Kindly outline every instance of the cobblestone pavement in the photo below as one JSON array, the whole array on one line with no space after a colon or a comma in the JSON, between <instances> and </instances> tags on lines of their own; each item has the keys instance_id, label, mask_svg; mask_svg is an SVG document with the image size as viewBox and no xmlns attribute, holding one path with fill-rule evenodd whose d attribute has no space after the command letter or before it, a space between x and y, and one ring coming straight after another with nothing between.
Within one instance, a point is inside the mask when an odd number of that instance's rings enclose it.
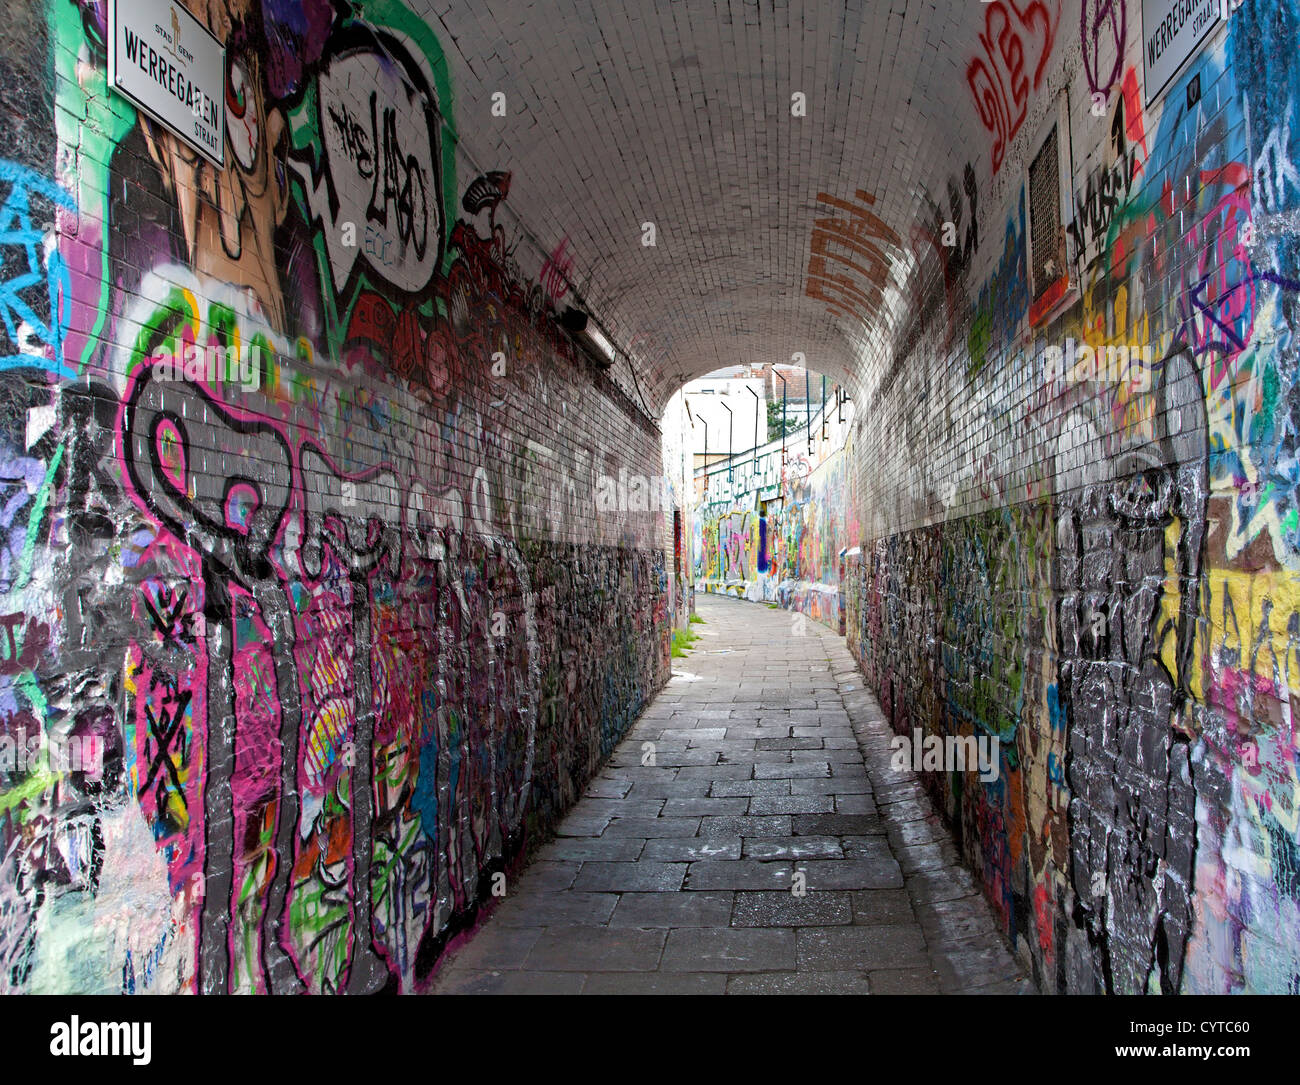
<instances>
[{"instance_id":1,"label":"cobblestone pavement","mask_svg":"<svg viewBox=\"0 0 1300 1085\"><path fill-rule=\"evenodd\" d=\"M586 791L482 928L444 963L435 986L436 993L1018 993L1033 990L995 930L989 909L914 777L889 768L889 729L839 636L796 614L726 598L697 596L701 638ZM642 765L645 743L654 743L654 765ZM804 877L806 894L794 893L796 871Z\"/></svg>"}]
</instances>

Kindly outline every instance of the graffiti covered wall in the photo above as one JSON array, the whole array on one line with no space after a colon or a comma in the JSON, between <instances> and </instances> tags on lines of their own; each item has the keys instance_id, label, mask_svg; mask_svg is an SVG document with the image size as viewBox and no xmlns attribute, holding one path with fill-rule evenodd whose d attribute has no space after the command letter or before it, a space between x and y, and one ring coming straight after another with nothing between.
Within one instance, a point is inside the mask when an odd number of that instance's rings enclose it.
<instances>
[{"instance_id":1,"label":"graffiti covered wall","mask_svg":"<svg viewBox=\"0 0 1300 1085\"><path fill-rule=\"evenodd\" d=\"M194 0L187 7L227 43L226 166L222 171L106 89L104 3L54 0L19 6L45 50L27 71L0 70L4 85L35 87L32 132L0 166L4 509L0 690L0 990L102 992L419 990L449 941L473 923L493 873L511 868L570 803L667 675L669 618L662 515L597 514L592 498L602 475L659 470L658 434L615 384L584 361L553 321L558 274L520 242L507 211L510 173L464 171L447 63L428 25L394 0L366 4L364 20L345 4Z\"/></svg>"},{"instance_id":2,"label":"graffiti covered wall","mask_svg":"<svg viewBox=\"0 0 1300 1085\"><path fill-rule=\"evenodd\" d=\"M690 419L680 390L669 399L660 422L663 471L662 486L658 480L648 480L648 487L656 488L660 504L665 512L665 553L671 555L668 588L672 624L675 629L686 629L694 612L694 577L691 559L695 504L694 481L689 470L686 434Z\"/></svg>"},{"instance_id":3,"label":"graffiti covered wall","mask_svg":"<svg viewBox=\"0 0 1300 1085\"><path fill-rule=\"evenodd\" d=\"M911 233L916 309L899 330L891 366L868 383L861 410L877 424L857 433L856 487L864 526L861 555L850 562L846 593L848 636L896 731L997 736L1002 756L997 781L962 772L924 774L997 913L1044 990L1134 992L1292 992L1300 991L1300 785L1294 690L1300 677L1300 514L1296 462L1300 175L1294 42L1300 26L1292 4L1245 0L1165 93L1148 106L1141 84L1140 5L1085 3L1077 24L1058 5L991 3L986 19L1017 43L1026 66L1014 82L988 79L988 41L972 42L972 113L991 134L990 155L961 169ZM1054 309L1031 292L1029 155L1033 130L1055 113L1058 93L1068 100L1072 201L1062 232L1075 293ZM1052 350L1111 350L1141 347L1144 367L1115 374L1051 364ZM995 92L1010 85L1024 92L1004 101Z\"/></svg>"},{"instance_id":4,"label":"graffiti covered wall","mask_svg":"<svg viewBox=\"0 0 1300 1085\"><path fill-rule=\"evenodd\" d=\"M840 566L848 549L857 545L857 531L850 494L852 479L852 404L847 402L841 408L832 406L808 428L796 431L758 448L754 454L736 457L729 471L725 463L697 469L697 482L704 496L692 513L695 526L693 554L696 589L770 603L798 611L839 630L842 613Z\"/></svg>"}]
</instances>

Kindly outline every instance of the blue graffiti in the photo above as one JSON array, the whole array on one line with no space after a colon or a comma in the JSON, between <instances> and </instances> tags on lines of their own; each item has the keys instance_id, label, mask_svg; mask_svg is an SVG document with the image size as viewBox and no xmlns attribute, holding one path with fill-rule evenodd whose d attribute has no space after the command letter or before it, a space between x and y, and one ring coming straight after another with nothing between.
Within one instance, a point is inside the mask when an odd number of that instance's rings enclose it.
<instances>
[{"instance_id":1,"label":"blue graffiti","mask_svg":"<svg viewBox=\"0 0 1300 1085\"><path fill-rule=\"evenodd\" d=\"M989 356L1008 347L1016 338L1030 306L1026 250L1025 194L1023 186L1019 191L1015 215L1007 219L1004 234L1004 246L999 262L988 279L981 285L972 312L967 342L971 375L978 373L984 366Z\"/></svg>"},{"instance_id":2,"label":"blue graffiti","mask_svg":"<svg viewBox=\"0 0 1300 1085\"><path fill-rule=\"evenodd\" d=\"M1252 199L1258 212L1281 213L1300 207L1300 174L1295 165L1300 152L1296 137L1300 137L1300 124L1293 125L1296 104L1300 101L1300 67L1295 64L1294 50L1278 47L1278 43L1300 41L1300 14L1293 3L1276 0L1248 0L1233 14L1227 48L1249 126L1254 157L1251 166ZM1291 231L1281 231L1273 252L1279 268L1290 276L1300 271L1300 239Z\"/></svg>"},{"instance_id":3,"label":"blue graffiti","mask_svg":"<svg viewBox=\"0 0 1300 1085\"><path fill-rule=\"evenodd\" d=\"M11 354L0 354L0 371L26 367L45 369L62 377L75 377L76 373L65 365L63 346L66 336L71 286L69 271L55 248L47 258L43 257L44 230L32 224L31 205L34 196L70 212L76 208L72 196L57 184L16 163L0 159L0 183L10 186L0 210L0 314L11 345L20 346L24 337L39 339L49 350L50 358L16 349ZM42 286L46 289L50 313L48 321L36 312L26 292ZM11 247L17 250L17 273L10 272Z\"/></svg>"}]
</instances>

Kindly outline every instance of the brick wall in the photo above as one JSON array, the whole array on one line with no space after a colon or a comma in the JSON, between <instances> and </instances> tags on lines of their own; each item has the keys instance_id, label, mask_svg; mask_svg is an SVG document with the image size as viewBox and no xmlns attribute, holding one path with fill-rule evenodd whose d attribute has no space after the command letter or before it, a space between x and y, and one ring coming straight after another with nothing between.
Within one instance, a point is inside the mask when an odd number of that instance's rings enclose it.
<instances>
[{"instance_id":1,"label":"brick wall","mask_svg":"<svg viewBox=\"0 0 1300 1085\"><path fill-rule=\"evenodd\" d=\"M695 589L773 604L805 614L839 631L843 612L840 572L842 557L859 542L850 489L853 479L853 404L832 401L803 428L759 446L753 453L696 469L696 486L703 495L692 513L699 526L694 556Z\"/></svg>"},{"instance_id":2,"label":"brick wall","mask_svg":"<svg viewBox=\"0 0 1300 1085\"><path fill-rule=\"evenodd\" d=\"M1294 10L1270 0L1247 0L1156 102L1143 95L1140 6L1084 4L1081 21L1034 4L1012 31L1026 55L1024 117L984 79L997 59L970 42L971 117L988 148L931 193L916 224L889 224L911 243L917 269L895 313L893 348L863 372L856 480L865 541L847 587L849 639L897 732L998 737L1001 773L987 784L969 771L924 774L1009 934L1048 992L1293 991L1300 985L1296 746L1290 717L1300 661L1295 439L1297 279L1295 103ZM1056 308L1037 297L1048 276L1032 274L1028 170L1064 92L1072 194L1062 236L1073 281ZM1088 364L1082 348L1135 347L1145 363L1122 375ZM1013 8L992 4L990 20Z\"/></svg>"},{"instance_id":3,"label":"brick wall","mask_svg":"<svg viewBox=\"0 0 1300 1085\"><path fill-rule=\"evenodd\" d=\"M601 477L659 473L659 434L618 376L595 367L554 323L572 268L540 247L508 210L508 191L528 178L475 167L458 133L454 88L440 42L423 20L399 4L368 5L365 23L321 3L281 8L237 1L188 5L228 44L227 163L220 172L106 88L104 4L24 6L50 51L26 76L49 108L19 160L0 162L0 190L33 245L4 251L10 287L20 274L30 309L3 349L6 532L0 582L6 625L0 789L0 986L2 991L356 991L420 989L448 945L580 791L667 675L669 620L663 514L595 506Z\"/></svg>"},{"instance_id":4,"label":"brick wall","mask_svg":"<svg viewBox=\"0 0 1300 1085\"><path fill-rule=\"evenodd\" d=\"M359 18L335 4L191 0L231 50L228 166L218 174L105 86L103 4L23 1L9 17L25 49L2 48L4 246L0 376L6 527L0 554L0 986L7 990L419 989L493 883L570 800L666 673L673 568L663 513L592 502L604 479L662 474L658 434L643 418L722 356L806 361L851 389L856 414L841 530L860 524L861 553L844 582L849 640L899 732L980 734L1000 741L998 779L935 771L927 777L1004 923L1047 991L1298 991L1299 802L1290 690L1300 683L1300 509L1296 508L1297 87L1295 13L1278 0L1245 0L1158 97L1144 88L1141 4L1017 1L856 11L833 5L772 21L757 8L564 9L543 32L522 3L418 15L398 0L372 0ZM579 278L641 367L597 370L553 326ZM1069 189L1058 235L1030 232L1052 193L1029 174L1054 119ZM1087 353L1137 347L1142 380L1084 380Z\"/></svg>"}]
</instances>

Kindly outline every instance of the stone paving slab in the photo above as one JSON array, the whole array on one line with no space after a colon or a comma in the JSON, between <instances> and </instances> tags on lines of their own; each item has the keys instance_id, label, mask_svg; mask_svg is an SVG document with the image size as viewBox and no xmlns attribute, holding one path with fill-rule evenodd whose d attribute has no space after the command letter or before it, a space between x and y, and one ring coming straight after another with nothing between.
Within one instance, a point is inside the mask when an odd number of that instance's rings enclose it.
<instances>
[{"instance_id":1,"label":"stone paving slab","mask_svg":"<svg viewBox=\"0 0 1300 1085\"><path fill-rule=\"evenodd\" d=\"M809 836L799 837L752 837L743 839L743 854L745 858L764 860L797 859L839 859L844 857L843 847L840 838L832 836L818 837Z\"/></svg>"},{"instance_id":2,"label":"stone paving slab","mask_svg":"<svg viewBox=\"0 0 1300 1085\"><path fill-rule=\"evenodd\" d=\"M627 839L571 836L558 838L538 851L538 858L542 860L571 861L633 861L644 856L646 841L639 839Z\"/></svg>"},{"instance_id":3,"label":"stone paving slab","mask_svg":"<svg viewBox=\"0 0 1300 1085\"><path fill-rule=\"evenodd\" d=\"M444 977L438 988L440 994L566 995L582 993L586 977L582 974L571 973L477 971L468 969L459 969Z\"/></svg>"},{"instance_id":4,"label":"stone paving slab","mask_svg":"<svg viewBox=\"0 0 1300 1085\"><path fill-rule=\"evenodd\" d=\"M772 994L785 995L866 995L873 992L866 972L770 972L761 974L735 975L729 979L726 990L727 994L758 995Z\"/></svg>"},{"instance_id":5,"label":"stone paving slab","mask_svg":"<svg viewBox=\"0 0 1300 1085\"><path fill-rule=\"evenodd\" d=\"M671 894L650 893L646 894L623 893L609 923L613 927L661 928L708 927L726 927L729 923L733 907L733 892L695 892Z\"/></svg>"},{"instance_id":6,"label":"stone paving slab","mask_svg":"<svg viewBox=\"0 0 1300 1085\"><path fill-rule=\"evenodd\" d=\"M790 891L793 884L793 864L788 862L771 862L740 859L732 861L718 860L703 861L691 864L685 887L692 890L706 890L717 889Z\"/></svg>"},{"instance_id":7,"label":"stone paving slab","mask_svg":"<svg viewBox=\"0 0 1300 1085\"><path fill-rule=\"evenodd\" d=\"M582 891L605 892L668 892L680 890L688 868L687 863L667 863L650 861L628 862L596 862L584 862L574 888Z\"/></svg>"},{"instance_id":8,"label":"stone paving slab","mask_svg":"<svg viewBox=\"0 0 1300 1085\"><path fill-rule=\"evenodd\" d=\"M572 971L585 972L595 970L618 972L657 970L668 932L666 930L593 926L555 926L543 930L525 960L523 968L532 971Z\"/></svg>"},{"instance_id":9,"label":"stone paving slab","mask_svg":"<svg viewBox=\"0 0 1300 1085\"><path fill-rule=\"evenodd\" d=\"M716 596L696 597L703 637L585 790L583 796L478 930L443 961L433 990L450 994L831 994L1022 993L1033 989L997 932L991 911L914 775L891 770L890 728L839 637L811 621L800 637L784 611ZM655 743L655 764L642 764L644 742Z\"/></svg>"},{"instance_id":10,"label":"stone paving slab","mask_svg":"<svg viewBox=\"0 0 1300 1085\"><path fill-rule=\"evenodd\" d=\"M686 973L674 973L661 971L653 973L599 973L588 976L582 990L583 995L717 995L726 993L728 978L727 974L698 972Z\"/></svg>"},{"instance_id":11,"label":"stone paving slab","mask_svg":"<svg viewBox=\"0 0 1300 1085\"><path fill-rule=\"evenodd\" d=\"M740 837L711 836L697 837L687 838L666 838L646 840L641 858L645 860L691 863L708 860L739 859L742 855L742 841Z\"/></svg>"},{"instance_id":12,"label":"stone paving slab","mask_svg":"<svg viewBox=\"0 0 1300 1085\"><path fill-rule=\"evenodd\" d=\"M853 918L852 896L846 892L822 892L799 898L788 892L737 892L730 921L733 927L780 927L825 926L851 923Z\"/></svg>"},{"instance_id":13,"label":"stone paving slab","mask_svg":"<svg viewBox=\"0 0 1300 1085\"><path fill-rule=\"evenodd\" d=\"M784 929L745 929L725 927L708 928L683 928L670 931L663 955L666 968L677 971L701 971L722 972L730 974L789 970L795 968L796 944L794 931Z\"/></svg>"},{"instance_id":14,"label":"stone paving slab","mask_svg":"<svg viewBox=\"0 0 1300 1085\"><path fill-rule=\"evenodd\" d=\"M533 928L541 927L598 926L608 924L621 898L619 894L573 891L534 897L519 896L506 900L493 916L493 924Z\"/></svg>"}]
</instances>

